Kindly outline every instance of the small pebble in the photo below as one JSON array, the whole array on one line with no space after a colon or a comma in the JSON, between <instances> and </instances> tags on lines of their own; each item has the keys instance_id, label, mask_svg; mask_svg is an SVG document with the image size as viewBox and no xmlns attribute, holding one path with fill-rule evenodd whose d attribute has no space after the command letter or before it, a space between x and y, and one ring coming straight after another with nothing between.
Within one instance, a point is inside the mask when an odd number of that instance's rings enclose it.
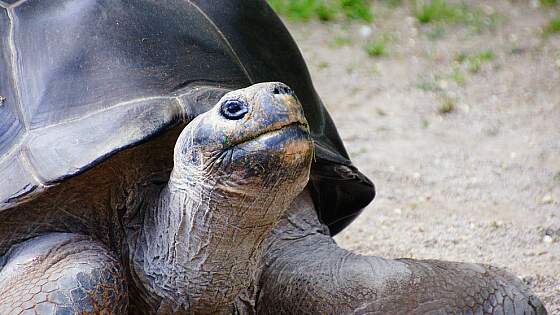
<instances>
[{"instance_id":1,"label":"small pebble","mask_svg":"<svg viewBox=\"0 0 560 315\"><path fill-rule=\"evenodd\" d=\"M364 39L365 38L370 36L372 32L372 28L368 26L364 25L360 27L359 31L360 37L361 35Z\"/></svg>"},{"instance_id":2,"label":"small pebble","mask_svg":"<svg viewBox=\"0 0 560 315\"><path fill-rule=\"evenodd\" d=\"M544 204L549 204L553 202L553 198L552 197L550 194L547 194L542 198L541 203Z\"/></svg>"},{"instance_id":3,"label":"small pebble","mask_svg":"<svg viewBox=\"0 0 560 315\"><path fill-rule=\"evenodd\" d=\"M439 88L444 89L446 89L448 86L448 82L445 80L441 80L437 82L439 83L438 84Z\"/></svg>"},{"instance_id":4,"label":"small pebble","mask_svg":"<svg viewBox=\"0 0 560 315\"><path fill-rule=\"evenodd\" d=\"M553 240L552 236L548 235L545 235L543 238L543 242L549 244L555 243L554 242L554 238Z\"/></svg>"}]
</instances>

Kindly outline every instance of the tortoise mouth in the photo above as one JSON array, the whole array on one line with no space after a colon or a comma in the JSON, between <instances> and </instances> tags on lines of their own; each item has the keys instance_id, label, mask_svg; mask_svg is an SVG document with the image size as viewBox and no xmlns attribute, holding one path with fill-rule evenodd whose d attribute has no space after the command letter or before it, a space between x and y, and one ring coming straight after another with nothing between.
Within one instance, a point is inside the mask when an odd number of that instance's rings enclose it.
<instances>
[{"instance_id":1,"label":"tortoise mouth","mask_svg":"<svg viewBox=\"0 0 560 315\"><path fill-rule=\"evenodd\" d=\"M245 138L231 144L228 148L234 148L246 144L253 142L270 139L271 140L277 140L274 142L279 142L290 139L298 138L309 135L309 129L308 124L300 121L293 122L282 125L268 129L263 130L250 137ZM295 129L298 131L294 133Z\"/></svg>"}]
</instances>

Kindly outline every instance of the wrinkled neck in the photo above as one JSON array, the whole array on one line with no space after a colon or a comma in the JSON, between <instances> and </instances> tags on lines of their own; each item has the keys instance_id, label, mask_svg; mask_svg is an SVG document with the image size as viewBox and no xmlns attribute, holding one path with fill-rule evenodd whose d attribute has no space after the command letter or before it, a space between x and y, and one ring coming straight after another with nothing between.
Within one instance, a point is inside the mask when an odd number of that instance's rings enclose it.
<instances>
[{"instance_id":1,"label":"wrinkled neck","mask_svg":"<svg viewBox=\"0 0 560 315\"><path fill-rule=\"evenodd\" d=\"M286 188L297 189L294 185L280 185L272 192L267 187L256 187L249 189L194 176L182 174L180 180L173 176L168 185L161 192L156 203L146 209L143 226L140 249L141 253L135 255L135 268L150 295L159 296L164 305L160 305L160 312L173 312L183 309L198 313L216 313L229 312L232 303L239 293L248 286L255 271L262 251L261 245L292 200L295 193Z\"/></svg>"}]
</instances>

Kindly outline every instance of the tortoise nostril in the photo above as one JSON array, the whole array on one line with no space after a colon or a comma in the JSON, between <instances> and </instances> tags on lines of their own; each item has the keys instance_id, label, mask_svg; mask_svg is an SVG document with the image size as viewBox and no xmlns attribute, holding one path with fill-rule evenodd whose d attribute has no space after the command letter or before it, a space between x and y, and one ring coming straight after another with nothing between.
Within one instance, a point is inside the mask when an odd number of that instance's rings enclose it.
<instances>
[{"instance_id":1,"label":"tortoise nostril","mask_svg":"<svg viewBox=\"0 0 560 315\"><path fill-rule=\"evenodd\" d=\"M276 95L283 94L293 95L293 92L289 87L285 86L276 86L273 91L273 94L278 94Z\"/></svg>"},{"instance_id":2,"label":"tortoise nostril","mask_svg":"<svg viewBox=\"0 0 560 315\"><path fill-rule=\"evenodd\" d=\"M238 100L228 100L222 104L220 111L223 117L230 120L238 120L242 118L247 114L249 109L247 104L245 102Z\"/></svg>"}]
</instances>

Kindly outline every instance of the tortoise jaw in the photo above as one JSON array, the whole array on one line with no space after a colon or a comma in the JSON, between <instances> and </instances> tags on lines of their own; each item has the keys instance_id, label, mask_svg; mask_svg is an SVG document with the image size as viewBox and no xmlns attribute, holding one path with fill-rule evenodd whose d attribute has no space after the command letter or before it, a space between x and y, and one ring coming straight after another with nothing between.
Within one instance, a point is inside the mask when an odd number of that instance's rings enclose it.
<instances>
[{"instance_id":1,"label":"tortoise jaw","mask_svg":"<svg viewBox=\"0 0 560 315\"><path fill-rule=\"evenodd\" d=\"M241 195L252 194L254 189L263 185L270 186L266 183L281 181L302 183L307 181L313 154L313 146L310 134L306 125L298 122L294 122L261 132L251 137L246 138L236 144L221 150L214 161L208 164L215 170L229 174L227 186L235 187ZM220 163L215 163L216 159Z\"/></svg>"},{"instance_id":2,"label":"tortoise jaw","mask_svg":"<svg viewBox=\"0 0 560 315\"><path fill-rule=\"evenodd\" d=\"M309 134L309 127L306 121L299 120L276 126L273 125L269 128L263 129L262 131L250 136L231 143L231 144L223 149L231 149L251 142L260 140L266 137L270 136L286 134L288 130L298 129L302 132L307 135ZM291 138L289 135L286 140Z\"/></svg>"}]
</instances>

